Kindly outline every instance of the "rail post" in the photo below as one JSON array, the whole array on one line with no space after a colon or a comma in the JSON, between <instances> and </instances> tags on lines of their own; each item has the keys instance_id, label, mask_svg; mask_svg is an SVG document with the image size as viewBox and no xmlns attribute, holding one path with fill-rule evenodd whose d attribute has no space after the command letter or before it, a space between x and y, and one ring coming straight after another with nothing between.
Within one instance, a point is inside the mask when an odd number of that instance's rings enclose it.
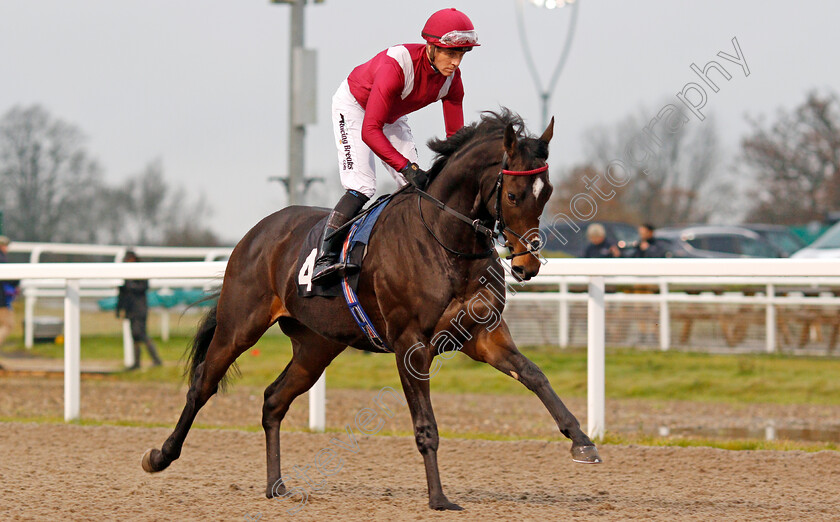
<instances>
[{"instance_id":1,"label":"rail post","mask_svg":"<svg viewBox=\"0 0 840 522\"><path fill-rule=\"evenodd\" d=\"M34 324L35 306L37 298L34 294L36 290L27 286L24 290L24 342L26 350L34 347Z\"/></svg>"},{"instance_id":2,"label":"rail post","mask_svg":"<svg viewBox=\"0 0 840 522\"><path fill-rule=\"evenodd\" d=\"M590 277L588 288L588 346L587 363L588 375L587 383L588 423L588 435L593 439L602 439L605 431L605 288L604 277Z\"/></svg>"},{"instance_id":3,"label":"rail post","mask_svg":"<svg viewBox=\"0 0 840 522\"><path fill-rule=\"evenodd\" d=\"M124 357L124 364L126 368L133 366L135 362L134 346L133 337L131 332L130 319L123 319L122 322Z\"/></svg>"},{"instance_id":4,"label":"rail post","mask_svg":"<svg viewBox=\"0 0 840 522\"><path fill-rule=\"evenodd\" d=\"M660 326L659 330L660 340L660 348L663 352L669 350L670 346L670 329L669 294L667 279L661 278L659 283L660 299Z\"/></svg>"},{"instance_id":5,"label":"rail post","mask_svg":"<svg viewBox=\"0 0 840 522\"><path fill-rule=\"evenodd\" d=\"M311 431L321 432L325 432L325 399L326 395L325 372L323 372L319 378L309 391L309 427Z\"/></svg>"},{"instance_id":6,"label":"rail post","mask_svg":"<svg viewBox=\"0 0 840 522\"><path fill-rule=\"evenodd\" d=\"M559 285L559 343L561 348L567 348L569 344L569 319L568 284L567 280L563 278Z\"/></svg>"},{"instance_id":7,"label":"rail post","mask_svg":"<svg viewBox=\"0 0 840 522\"><path fill-rule=\"evenodd\" d=\"M169 310L163 307L160 312L161 326L161 340L164 342L168 342L170 338L170 317Z\"/></svg>"},{"instance_id":8,"label":"rail post","mask_svg":"<svg viewBox=\"0 0 840 522\"><path fill-rule=\"evenodd\" d=\"M80 415L80 284L78 279L68 279L66 283L66 291L64 303L64 391L65 398L64 405L64 417L65 421L77 420Z\"/></svg>"},{"instance_id":9,"label":"rail post","mask_svg":"<svg viewBox=\"0 0 840 522\"><path fill-rule=\"evenodd\" d=\"M775 296L775 285L769 282L766 287L766 295L767 299L766 312L766 353L775 353L776 349L776 325L777 321L776 317Z\"/></svg>"}]
</instances>

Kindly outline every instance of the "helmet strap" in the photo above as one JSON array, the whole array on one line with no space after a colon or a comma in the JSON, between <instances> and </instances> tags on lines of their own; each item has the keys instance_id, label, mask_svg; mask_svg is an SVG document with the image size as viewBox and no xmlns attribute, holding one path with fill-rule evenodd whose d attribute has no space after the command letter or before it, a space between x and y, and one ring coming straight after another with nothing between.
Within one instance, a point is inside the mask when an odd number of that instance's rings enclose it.
<instances>
[{"instance_id":1,"label":"helmet strap","mask_svg":"<svg viewBox=\"0 0 840 522\"><path fill-rule=\"evenodd\" d=\"M427 56L430 62L430 64L433 70L438 73L440 72L435 65L434 61L436 53L437 47L433 44L426 44L432 47L430 51L427 46Z\"/></svg>"}]
</instances>

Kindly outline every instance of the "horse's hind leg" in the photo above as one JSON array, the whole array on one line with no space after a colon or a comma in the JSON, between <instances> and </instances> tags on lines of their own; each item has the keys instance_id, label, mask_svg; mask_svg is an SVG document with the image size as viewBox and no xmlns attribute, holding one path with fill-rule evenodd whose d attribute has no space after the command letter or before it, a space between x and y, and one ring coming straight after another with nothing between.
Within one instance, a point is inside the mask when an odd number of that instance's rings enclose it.
<instances>
[{"instance_id":1,"label":"horse's hind leg","mask_svg":"<svg viewBox=\"0 0 840 522\"><path fill-rule=\"evenodd\" d=\"M438 510L463 510L460 506L450 501L443 492L440 477L437 459L437 451L439 444L439 434L430 398L430 390L428 374L432 359L431 354L425 350L412 350L408 352L397 351L397 364L401 381L411 414L414 426L415 439L418 449L423 457L429 497L429 507Z\"/></svg>"},{"instance_id":2,"label":"horse's hind leg","mask_svg":"<svg viewBox=\"0 0 840 522\"><path fill-rule=\"evenodd\" d=\"M477 338L476 342L466 345L462 351L475 360L488 363L500 371L519 381L538 396L553 417L561 432L573 442L571 450L573 460L582 463L600 463L601 459L595 446L589 437L580 429L579 422L558 397L540 368L517 350L506 325L503 321L493 332L483 331Z\"/></svg>"},{"instance_id":3,"label":"horse's hind leg","mask_svg":"<svg viewBox=\"0 0 840 522\"><path fill-rule=\"evenodd\" d=\"M217 390L220 382L237 357L256 343L272 323L269 305L260 306L248 311L247 315L241 313L241 308L234 306L229 307L243 316L234 316L224 313L223 303L224 294L217 312L217 324L207 347L204 361L196 366L192 381L186 396L186 403L173 433L169 436L160 449L147 450L142 459L142 468L148 472L159 472L166 468L179 457L185 439L198 412Z\"/></svg>"},{"instance_id":4,"label":"horse's hind leg","mask_svg":"<svg viewBox=\"0 0 840 522\"><path fill-rule=\"evenodd\" d=\"M291 403L296 397L310 389L333 359L347 347L345 345L329 341L301 325L282 322L283 330L291 337L293 348L293 357L279 377L265 390L262 423L266 438L267 476L266 496L270 498L284 495L286 491L285 485L281 479L279 430L282 421Z\"/></svg>"}]
</instances>

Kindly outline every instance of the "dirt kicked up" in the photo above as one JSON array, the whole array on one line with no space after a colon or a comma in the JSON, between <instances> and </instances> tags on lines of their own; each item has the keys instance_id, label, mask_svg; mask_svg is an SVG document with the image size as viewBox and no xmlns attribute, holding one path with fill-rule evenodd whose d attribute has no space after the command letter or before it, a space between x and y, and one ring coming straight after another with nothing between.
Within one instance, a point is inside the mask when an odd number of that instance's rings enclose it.
<instances>
[{"instance_id":1,"label":"dirt kicked up","mask_svg":"<svg viewBox=\"0 0 840 522\"><path fill-rule=\"evenodd\" d=\"M537 441L502 442L455 439L442 439L439 455L444 486L449 497L467 510L459 513L439 513L428 510L422 462L411 437L359 437L358 453L343 452L343 468L315 492L310 492L306 505L293 517L287 513L300 498L277 501L264 498L264 435L232 430L193 430L180 459L159 475L143 473L138 462L144 449L161 444L170 429L18 423L0 423L0 510L4 519L143 520L431 520L621 520L641 518L663 520L840 520L840 452L729 451L707 448L668 448L605 445L600 449L605 462L599 465L575 465L568 456L568 443ZM282 433L284 469L305 464L337 434Z\"/></svg>"}]
</instances>

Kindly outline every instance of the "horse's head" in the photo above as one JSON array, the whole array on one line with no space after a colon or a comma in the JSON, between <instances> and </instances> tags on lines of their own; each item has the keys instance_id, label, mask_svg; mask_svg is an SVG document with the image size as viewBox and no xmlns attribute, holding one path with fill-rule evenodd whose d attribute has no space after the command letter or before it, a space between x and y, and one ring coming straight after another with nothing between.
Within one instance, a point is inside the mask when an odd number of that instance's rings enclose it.
<instances>
[{"instance_id":1,"label":"horse's head","mask_svg":"<svg viewBox=\"0 0 840 522\"><path fill-rule=\"evenodd\" d=\"M523 280L530 279L538 273L541 266L538 252L542 246L543 240L539 231L539 220L545 206L551 195L553 188L549 181L547 166L548 144L553 135L554 118L550 122L540 138L519 138L512 124L507 126L504 133L503 144L505 159L502 166L501 183L491 204L496 206L496 215L501 221L504 236L513 256L511 268L514 275Z\"/></svg>"}]
</instances>

